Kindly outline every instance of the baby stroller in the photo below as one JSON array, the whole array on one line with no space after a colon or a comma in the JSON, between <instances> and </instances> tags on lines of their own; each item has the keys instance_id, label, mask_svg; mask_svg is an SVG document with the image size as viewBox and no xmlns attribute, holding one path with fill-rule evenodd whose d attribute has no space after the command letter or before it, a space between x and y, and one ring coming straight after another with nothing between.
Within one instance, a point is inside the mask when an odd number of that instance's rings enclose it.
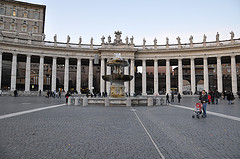
<instances>
[{"instance_id":1,"label":"baby stroller","mask_svg":"<svg viewBox=\"0 0 240 159\"><path fill-rule=\"evenodd\" d=\"M202 107L203 107L202 103L196 103L196 106L194 107L196 107L194 112L192 116L192 118L195 118L195 115L198 119L200 116L201 113L202 115Z\"/></svg>"}]
</instances>

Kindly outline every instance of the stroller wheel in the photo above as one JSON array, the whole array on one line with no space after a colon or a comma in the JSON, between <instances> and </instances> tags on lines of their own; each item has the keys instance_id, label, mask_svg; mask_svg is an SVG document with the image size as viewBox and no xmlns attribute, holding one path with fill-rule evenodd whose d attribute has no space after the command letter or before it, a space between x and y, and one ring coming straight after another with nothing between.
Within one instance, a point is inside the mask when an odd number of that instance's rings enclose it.
<instances>
[{"instance_id":1,"label":"stroller wheel","mask_svg":"<svg viewBox=\"0 0 240 159\"><path fill-rule=\"evenodd\" d=\"M192 115L192 118L195 118L195 115Z\"/></svg>"},{"instance_id":2,"label":"stroller wheel","mask_svg":"<svg viewBox=\"0 0 240 159\"><path fill-rule=\"evenodd\" d=\"M198 120L199 119L199 115L197 115Z\"/></svg>"}]
</instances>

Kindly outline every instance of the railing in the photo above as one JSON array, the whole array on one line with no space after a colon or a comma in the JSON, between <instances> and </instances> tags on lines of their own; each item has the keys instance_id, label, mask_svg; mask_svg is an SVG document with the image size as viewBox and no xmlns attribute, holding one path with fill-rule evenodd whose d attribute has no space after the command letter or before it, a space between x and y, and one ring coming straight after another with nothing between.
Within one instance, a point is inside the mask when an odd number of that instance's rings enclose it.
<instances>
[{"instance_id":1,"label":"railing","mask_svg":"<svg viewBox=\"0 0 240 159\"><path fill-rule=\"evenodd\" d=\"M8 36L0 35L0 41L9 42L18 44L22 44L40 46L52 47L65 48L84 49L92 49L96 50L100 48L106 48L106 47L102 45L88 44L67 43L60 42L44 41L23 38L17 37L12 37ZM188 49L197 48L210 47L223 46L240 44L240 38L236 39L233 40L235 41L229 40L224 40L217 42L216 41L206 42L205 44L201 42L197 43L184 43L180 45L176 44L162 45L140 45L128 46L134 48L141 50L165 50L184 49ZM109 44L110 48L114 47L118 47L116 46ZM123 50L125 48L124 46Z\"/></svg>"}]
</instances>

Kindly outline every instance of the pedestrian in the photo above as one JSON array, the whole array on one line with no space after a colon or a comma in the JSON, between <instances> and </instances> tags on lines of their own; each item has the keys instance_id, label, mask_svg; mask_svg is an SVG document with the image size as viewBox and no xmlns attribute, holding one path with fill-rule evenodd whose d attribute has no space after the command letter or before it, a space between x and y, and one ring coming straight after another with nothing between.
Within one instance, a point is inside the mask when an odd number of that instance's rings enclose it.
<instances>
[{"instance_id":1,"label":"pedestrian","mask_svg":"<svg viewBox=\"0 0 240 159\"><path fill-rule=\"evenodd\" d=\"M212 104L216 104L214 103L215 101L215 95L214 91L211 91L211 100Z\"/></svg>"},{"instance_id":2,"label":"pedestrian","mask_svg":"<svg viewBox=\"0 0 240 159\"><path fill-rule=\"evenodd\" d=\"M50 91L48 89L47 93L47 97L48 99L50 95Z\"/></svg>"},{"instance_id":3,"label":"pedestrian","mask_svg":"<svg viewBox=\"0 0 240 159\"><path fill-rule=\"evenodd\" d=\"M66 105L68 103L68 99L70 95L71 96L69 92L67 92L66 96L65 94L66 100Z\"/></svg>"},{"instance_id":4,"label":"pedestrian","mask_svg":"<svg viewBox=\"0 0 240 159\"><path fill-rule=\"evenodd\" d=\"M58 92L59 98L61 98L61 91Z\"/></svg>"},{"instance_id":5,"label":"pedestrian","mask_svg":"<svg viewBox=\"0 0 240 159\"><path fill-rule=\"evenodd\" d=\"M2 90L0 88L0 97L2 94Z\"/></svg>"},{"instance_id":6,"label":"pedestrian","mask_svg":"<svg viewBox=\"0 0 240 159\"><path fill-rule=\"evenodd\" d=\"M232 92L231 93L230 97L231 103L232 104L234 104L234 100L235 98Z\"/></svg>"},{"instance_id":7,"label":"pedestrian","mask_svg":"<svg viewBox=\"0 0 240 159\"><path fill-rule=\"evenodd\" d=\"M182 98L180 93L178 91L178 103L180 103L181 98Z\"/></svg>"},{"instance_id":8,"label":"pedestrian","mask_svg":"<svg viewBox=\"0 0 240 159\"><path fill-rule=\"evenodd\" d=\"M169 98L169 96L167 92L166 99L166 104L168 105L170 103Z\"/></svg>"},{"instance_id":9,"label":"pedestrian","mask_svg":"<svg viewBox=\"0 0 240 159\"><path fill-rule=\"evenodd\" d=\"M200 94L199 100L203 105L203 113L202 117L205 118L203 117L207 117L206 110L208 102L208 96L205 91L206 90L203 90L201 96Z\"/></svg>"},{"instance_id":10,"label":"pedestrian","mask_svg":"<svg viewBox=\"0 0 240 159\"><path fill-rule=\"evenodd\" d=\"M217 91L215 92L216 104L218 104L218 100L220 97L220 93Z\"/></svg>"},{"instance_id":11,"label":"pedestrian","mask_svg":"<svg viewBox=\"0 0 240 159\"><path fill-rule=\"evenodd\" d=\"M41 90L39 90L39 96L41 96Z\"/></svg>"},{"instance_id":12,"label":"pedestrian","mask_svg":"<svg viewBox=\"0 0 240 159\"><path fill-rule=\"evenodd\" d=\"M16 89L14 92L14 97L17 97L18 94Z\"/></svg>"},{"instance_id":13,"label":"pedestrian","mask_svg":"<svg viewBox=\"0 0 240 159\"><path fill-rule=\"evenodd\" d=\"M227 96L228 104L231 104L231 92L227 92L226 95Z\"/></svg>"},{"instance_id":14,"label":"pedestrian","mask_svg":"<svg viewBox=\"0 0 240 159\"><path fill-rule=\"evenodd\" d=\"M211 96L212 95L208 94L208 104L210 104L211 100Z\"/></svg>"},{"instance_id":15,"label":"pedestrian","mask_svg":"<svg viewBox=\"0 0 240 159\"><path fill-rule=\"evenodd\" d=\"M171 102L174 102L174 92L172 90L171 97Z\"/></svg>"}]
</instances>

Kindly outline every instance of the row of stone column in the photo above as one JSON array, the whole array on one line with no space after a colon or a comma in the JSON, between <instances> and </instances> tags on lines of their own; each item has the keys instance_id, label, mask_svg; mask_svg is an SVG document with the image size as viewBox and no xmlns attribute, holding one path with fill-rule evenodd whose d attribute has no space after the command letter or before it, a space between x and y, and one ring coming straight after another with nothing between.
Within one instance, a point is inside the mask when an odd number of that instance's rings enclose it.
<instances>
[{"instance_id":1,"label":"row of stone column","mask_svg":"<svg viewBox=\"0 0 240 159\"><path fill-rule=\"evenodd\" d=\"M129 82L125 82L125 92L134 95L135 91L135 72L134 67L135 59L130 59L130 73L134 78L130 82L130 93L129 90ZM235 56L231 56L231 65L232 87L232 91L235 95L237 92L237 82L236 63ZM17 54L13 53L12 59L11 78L11 89L12 91L16 89L17 58ZM223 92L222 71L221 57L217 57L217 86L219 92ZM30 91L30 73L31 55L27 55L26 62L25 87L26 92ZM142 95L147 95L147 91L146 87L147 83L146 72L146 61L144 58L142 61ZM53 57L52 66L52 75L51 90L54 91L56 90L56 84L57 62L57 57ZM181 95L183 92L182 88L183 86L182 60L182 59L178 59L178 90ZM209 92L208 71L208 66L207 57L204 57L203 60L204 84L204 89ZM39 85L38 89L43 91L44 56L40 56L39 71ZM80 92L81 86L81 60L79 57L77 60L76 91ZM154 95L158 94L159 90L158 89L158 59L154 59ZM65 60L64 83L64 90L68 92L69 70L69 57L66 57ZM166 93L170 93L171 82L170 77L170 59L166 59ZM194 58L191 58L191 90L193 93L196 92L195 87L196 89L195 74L195 65ZM88 85L90 92L92 92L93 86L93 59L89 59L89 76ZM110 87L110 82L106 82L106 89L105 86L105 81L100 77L100 92L104 92L106 91L109 95ZM105 58L101 58L101 77L106 74L109 75L111 74L111 67L107 67L106 73L105 71ZM0 53L0 87L1 89L2 69L2 53ZM129 75L129 67L124 67L124 74Z\"/></svg>"},{"instance_id":2,"label":"row of stone column","mask_svg":"<svg viewBox=\"0 0 240 159\"><path fill-rule=\"evenodd\" d=\"M232 91L235 95L237 92L237 82L236 63L235 56L231 56L231 66L232 86ZM219 92L222 92L223 90L222 74L222 70L221 57L217 57L217 87ZM183 78L182 59L178 59L178 90L181 95L183 92ZM207 57L203 57L203 69L204 75L203 73L204 79L204 90L209 91L208 67ZM146 73L146 59L142 60L142 95L147 95L146 88L146 80L147 82ZM194 58L190 58L191 68L191 92L196 92L195 70L195 65ZM166 93L170 93L171 92L170 88L171 86L170 71L170 59L166 59ZM154 59L154 94L157 95L159 91L158 88L158 59Z\"/></svg>"}]
</instances>

